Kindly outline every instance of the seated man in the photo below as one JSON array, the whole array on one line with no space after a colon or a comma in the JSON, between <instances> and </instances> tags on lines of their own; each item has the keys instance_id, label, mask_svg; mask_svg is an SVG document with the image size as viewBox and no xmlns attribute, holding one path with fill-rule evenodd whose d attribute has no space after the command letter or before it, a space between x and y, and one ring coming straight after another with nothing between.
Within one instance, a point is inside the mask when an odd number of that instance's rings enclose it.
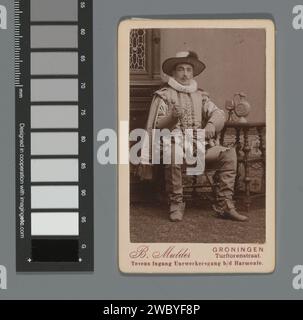
<instances>
[{"instance_id":1,"label":"seated man","mask_svg":"<svg viewBox=\"0 0 303 320\"><path fill-rule=\"evenodd\" d=\"M205 159L206 169L209 164L215 166L216 172L215 176L218 183L216 199L216 204L212 205L214 209L220 216L239 221L246 221L247 217L238 213L235 208L233 201L233 197L237 166L237 157L234 149L221 146L215 143L217 134L221 131L224 126L225 118L224 112L215 105L209 98L207 93L197 88L197 83L193 78L201 73L205 68L204 63L199 60L197 54L190 51L176 53L176 57L165 60L162 66L163 72L169 76L169 81L165 87L155 92L148 119L147 130L153 128L174 130L178 129L182 132L186 129L205 129L206 150L205 155ZM175 221L182 221L185 208L185 203L183 199L182 178L182 165L174 162L174 143L172 143L172 160L171 164L165 164L165 182L168 195L170 220ZM141 170L141 177L145 174L144 170Z\"/></svg>"}]
</instances>

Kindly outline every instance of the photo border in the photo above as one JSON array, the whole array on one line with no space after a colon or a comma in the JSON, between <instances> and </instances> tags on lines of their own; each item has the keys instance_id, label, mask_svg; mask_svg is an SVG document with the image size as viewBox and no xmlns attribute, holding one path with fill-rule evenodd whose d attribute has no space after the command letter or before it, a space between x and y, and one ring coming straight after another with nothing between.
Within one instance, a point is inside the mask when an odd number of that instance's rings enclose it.
<instances>
[{"instance_id":1,"label":"photo border","mask_svg":"<svg viewBox=\"0 0 303 320\"><path fill-rule=\"evenodd\" d=\"M119 266L120 271L124 273L272 273L275 268L275 27L273 21L268 19L171 19L136 19L120 21L118 32L118 133L125 132L125 127L120 127L121 121L129 121L130 102L129 93L130 84L129 69L129 46L129 34L131 29L184 28L214 28L265 29L266 33L266 139L266 204L265 208L266 218L265 222L266 230L266 240L264 244L252 243L175 243L130 243L130 189L129 164L120 164L123 162L122 155L128 154L128 143L123 143L119 138L118 149L118 194ZM139 259L142 265L132 266L130 254L136 252L141 246L148 246L148 252L152 255L166 250L169 246L173 246L176 250L189 247L192 255L191 260L214 260L213 247L229 248L246 247L255 247L262 248L261 265L243 266L222 265L221 267L211 266L196 267L192 266L173 267L143 266L147 261L151 262L156 259L146 256Z\"/></svg>"}]
</instances>

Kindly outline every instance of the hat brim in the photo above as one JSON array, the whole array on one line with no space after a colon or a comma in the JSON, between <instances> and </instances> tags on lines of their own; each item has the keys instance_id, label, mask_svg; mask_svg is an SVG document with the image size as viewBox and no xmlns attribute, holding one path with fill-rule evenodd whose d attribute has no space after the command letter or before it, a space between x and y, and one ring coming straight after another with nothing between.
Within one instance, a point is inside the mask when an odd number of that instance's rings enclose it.
<instances>
[{"instance_id":1,"label":"hat brim","mask_svg":"<svg viewBox=\"0 0 303 320\"><path fill-rule=\"evenodd\" d=\"M189 64L193 66L193 76L196 76L203 72L206 67L204 63L199 60L189 57L175 57L167 59L163 62L162 67L163 72L167 74L168 75L172 76L173 70L174 70L176 65L181 64Z\"/></svg>"}]
</instances>

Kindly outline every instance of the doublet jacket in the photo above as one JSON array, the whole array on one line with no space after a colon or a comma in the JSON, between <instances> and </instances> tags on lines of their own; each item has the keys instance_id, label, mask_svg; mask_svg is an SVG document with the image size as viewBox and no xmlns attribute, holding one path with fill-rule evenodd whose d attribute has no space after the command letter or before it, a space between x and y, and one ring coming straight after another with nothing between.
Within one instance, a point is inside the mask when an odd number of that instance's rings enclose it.
<instances>
[{"instance_id":1,"label":"doublet jacket","mask_svg":"<svg viewBox=\"0 0 303 320\"><path fill-rule=\"evenodd\" d=\"M141 164L138 171L138 175L143 179L152 179L152 173L151 156L152 148L149 147L153 145L152 139L153 135L153 130L159 127L159 121L171 117L173 105L177 105L185 107L185 112L182 118L178 120L170 130L177 129L195 129L204 128L210 122L215 128L217 133L221 131L225 122L225 116L224 111L218 108L210 99L208 93L200 89L189 92L178 90L169 85L168 85L155 92L150 108L146 128L147 135L144 140L141 155Z\"/></svg>"},{"instance_id":2,"label":"doublet jacket","mask_svg":"<svg viewBox=\"0 0 303 320\"><path fill-rule=\"evenodd\" d=\"M178 91L171 87L168 86L155 92L155 93L151 108L156 108L157 110L153 128L157 127L160 120L171 115L174 104L185 107L185 112L183 116L172 129L178 128L179 129L192 129L205 128L207 123L212 123L215 127L217 133L221 131L224 125L225 119L224 111L220 109L210 100L207 92L199 89L195 92L189 93Z\"/></svg>"}]
</instances>

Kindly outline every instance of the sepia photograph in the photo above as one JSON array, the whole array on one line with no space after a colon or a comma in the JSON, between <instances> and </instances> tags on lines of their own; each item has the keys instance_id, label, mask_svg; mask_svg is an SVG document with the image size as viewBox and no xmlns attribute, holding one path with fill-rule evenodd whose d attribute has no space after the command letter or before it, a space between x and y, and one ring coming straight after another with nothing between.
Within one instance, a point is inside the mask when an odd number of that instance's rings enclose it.
<instances>
[{"instance_id":1,"label":"sepia photograph","mask_svg":"<svg viewBox=\"0 0 303 320\"><path fill-rule=\"evenodd\" d=\"M136 249L129 254L130 258L138 259L150 250L149 244L166 244L167 249L152 251L152 257L185 254L184 244L238 244L223 252L248 252L252 249L264 253L263 246L273 241L274 225L267 225L274 221L274 70L273 23L265 20L192 20L187 21L151 21L128 21L128 41L118 39L127 47L119 56L119 62L129 60L122 70L128 73L128 86L119 82L119 95L128 92L128 105L119 103L119 120L128 120L129 136L129 164L127 168L127 181L121 180L123 174L119 176L119 186L127 184L127 196L127 214L119 209L120 218L127 215L128 223L124 225L119 221L120 235L127 233L128 240ZM119 64L119 81L121 77L121 68ZM181 242L183 251L177 248Z\"/></svg>"}]
</instances>

